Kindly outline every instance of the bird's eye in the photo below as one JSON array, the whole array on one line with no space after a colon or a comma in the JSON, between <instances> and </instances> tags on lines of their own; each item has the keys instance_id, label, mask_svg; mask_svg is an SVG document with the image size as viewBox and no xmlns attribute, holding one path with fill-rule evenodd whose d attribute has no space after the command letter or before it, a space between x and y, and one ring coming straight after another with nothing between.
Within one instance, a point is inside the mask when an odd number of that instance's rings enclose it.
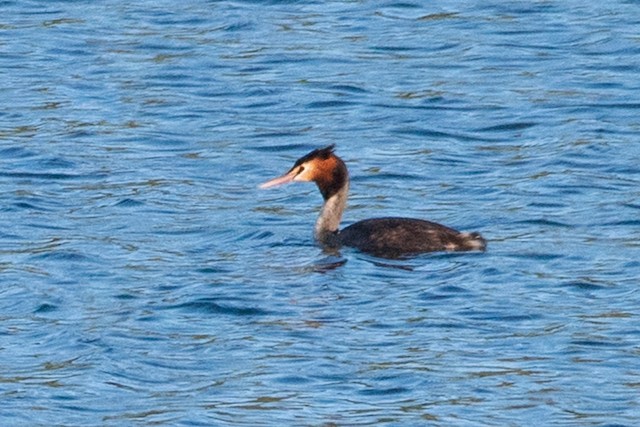
<instances>
[{"instance_id":1,"label":"bird's eye","mask_svg":"<svg viewBox=\"0 0 640 427\"><path fill-rule=\"evenodd\" d=\"M305 169L304 166L300 166L298 172L298 174L302 173Z\"/></svg>"}]
</instances>

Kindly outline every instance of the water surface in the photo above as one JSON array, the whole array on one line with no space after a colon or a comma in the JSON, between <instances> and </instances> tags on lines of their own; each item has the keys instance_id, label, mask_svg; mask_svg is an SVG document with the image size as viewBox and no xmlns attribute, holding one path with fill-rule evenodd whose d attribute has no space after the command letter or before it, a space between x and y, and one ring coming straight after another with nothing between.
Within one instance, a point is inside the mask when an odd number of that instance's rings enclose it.
<instances>
[{"instance_id":1,"label":"water surface","mask_svg":"<svg viewBox=\"0 0 640 427\"><path fill-rule=\"evenodd\" d=\"M1 418L3 425L475 425L632 426L640 423L639 218L640 4L632 1L433 2L171 1L167 2L3 1L0 25L0 291ZM409 215L483 233L490 245L485 254L429 254L406 260L381 260L348 249L328 256L311 239L321 198L312 184L259 192L257 184L284 172L309 150L333 143L350 168L353 184L345 224L372 216Z\"/></svg>"}]
</instances>

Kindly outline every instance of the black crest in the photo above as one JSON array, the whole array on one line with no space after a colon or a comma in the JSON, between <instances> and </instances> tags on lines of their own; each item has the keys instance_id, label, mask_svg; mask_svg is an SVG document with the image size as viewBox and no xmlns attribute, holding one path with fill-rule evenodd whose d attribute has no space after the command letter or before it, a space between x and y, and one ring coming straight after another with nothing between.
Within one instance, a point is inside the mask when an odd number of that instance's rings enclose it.
<instances>
[{"instance_id":1,"label":"black crest","mask_svg":"<svg viewBox=\"0 0 640 427\"><path fill-rule=\"evenodd\" d=\"M313 159L320 159L324 160L330 157L334 153L335 144L332 144L326 147L314 150L297 160L293 167L299 166L299 165L304 163Z\"/></svg>"}]
</instances>

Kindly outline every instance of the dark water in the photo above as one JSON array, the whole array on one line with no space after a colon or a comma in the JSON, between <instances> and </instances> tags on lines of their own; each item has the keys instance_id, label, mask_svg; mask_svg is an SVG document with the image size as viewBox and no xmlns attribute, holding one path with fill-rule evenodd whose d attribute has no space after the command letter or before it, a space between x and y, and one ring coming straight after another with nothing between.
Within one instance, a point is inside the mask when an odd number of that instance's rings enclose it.
<instances>
[{"instance_id":1,"label":"dark water","mask_svg":"<svg viewBox=\"0 0 640 427\"><path fill-rule=\"evenodd\" d=\"M640 424L640 146L640 4L636 1L343 2L257 1L26 1L1 1L0 36L0 388L2 425L261 425L632 426ZM335 142L353 177L350 206L344 223L373 216L410 215L481 233L490 241L486 254L434 254L389 262L348 250L330 258L314 245L311 232L321 198L312 184L259 192L255 185L286 170L308 150Z\"/></svg>"}]
</instances>

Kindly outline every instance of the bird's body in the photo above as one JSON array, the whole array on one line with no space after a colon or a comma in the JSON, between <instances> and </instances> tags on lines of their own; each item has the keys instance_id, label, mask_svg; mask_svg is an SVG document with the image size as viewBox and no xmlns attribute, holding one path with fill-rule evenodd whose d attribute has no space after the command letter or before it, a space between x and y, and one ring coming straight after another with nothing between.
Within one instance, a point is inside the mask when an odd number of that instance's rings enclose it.
<instances>
[{"instance_id":1,"label":"bird's body","mask_svg":"<svg viewBox=\"0 0 640 427\"><path fill-rule=\"evenodd\" d=\"M349 179L346 166L342 160L334 154L332 146L311 152L297 161L287 174L262 184L260 188L267 188L294 181L312 181L316 183L324 199L324 204L315 226L315 237L322 245L334 248L344 246L354 247L364 252L383 257L398 257L426 252L443 251L456 251L485 250L486 242L479 233L464 233L434 222L419 219L395 217L387 217L362 220L339 231L339 226L346 204L349 185Z\"/></svg>"},{"instance_id":2,"label":"bird's body","mask_svg":"<svg viewBox=\"0 0 640 427\"><path fill-rule=\"evenodd\" d=\"M357 222L345 228L339 232L340 240L343 245L355 247L363 251L378 254L388 254L393 256L405 254L412 254L424 252L447 251L484 250L485 242L478 233L461 233L448 227L432 222L419 219L396 217L387 217L364 220Z\"/></svg>"}]
</instances>

